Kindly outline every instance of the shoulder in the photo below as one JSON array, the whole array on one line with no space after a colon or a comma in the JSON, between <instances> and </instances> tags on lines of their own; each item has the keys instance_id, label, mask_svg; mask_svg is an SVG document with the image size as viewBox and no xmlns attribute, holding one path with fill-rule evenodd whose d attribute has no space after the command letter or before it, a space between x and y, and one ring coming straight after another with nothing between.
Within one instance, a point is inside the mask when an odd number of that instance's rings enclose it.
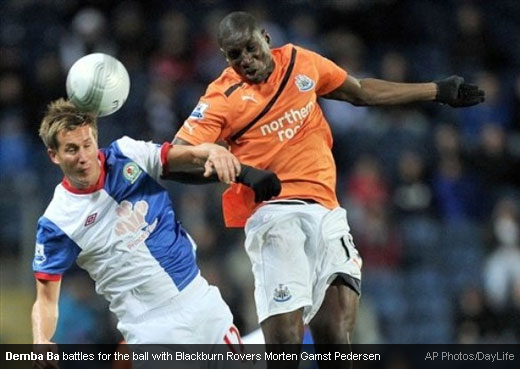
<instances>
[{"instance_id":1,"label":"shoulder","mask_svg":"<svg viewBox=\"0 0 520 369\"><path fill-rule=\"evenodd\" d=\"M323 58L323 56L317 52L300 46L292 45L293 48L296 49L297 52L299 57L302 57L308 59L314 59Z\"/></svg>"},{"instance_id":2,"label":"shoulder","mask_svg":"<svg viewBox=\"0 0 520 369\"><path fill-rule=\"evenodd\" d=\"M44 235L45 238L52 238L53 236L57 236L63 233L59 226L56 225L54 221L49 218L52 217L52 212L48 213L47 212L39 218L37 224L38 231L39 235Z\"/></svg>"},{"instance_id":3,"label":"shoulder","mask_svg":"<svg viewBox=\"0 0 520 369\"><path fill-rule=\"evenodd\" d=\"M56 236L63 233L62 228L67 226L77 221L82 212L81 209L85 207L89 200L88 196L79 197L71 193L64 188L62 184L59 184L56 188L52 199L45 211L43 215L39 218L37 223L38 231L48 235L50 237Z\"/></svg>"},{"instance_id":4,"label":"shoulder","mask_svg":"<svg viewBox=\"0 0 520 369\"><path fill-rule=\"evenodd\" d=\"M138 152L144 149L152 150L157 149L158 151L161 145L154 143L150 141L137 140L132 138L128 136L124 136L119 139L113 142L108 148L103 150L106 156L108 157L112 154L126 156L133 152Z\"/></svg>"},{"instance_id":5,"label":"shoulder","mask_svg":"<svg viewBox=\"0 0 520 369\"><path fill-rule=\"evenodd\" d=\"M293 51L297 52L296 53L296 62L311 63L322 56L318 54L318 53L294 44L289 43L277 48L271 49L271 51L273 58L276 62L281 62L282 66L283 65L289 64L291 60Z\"/></svg>"},{"instance_id":6,"label":"shoulder","mask_svg":"<svg viewBox=\"0 0 520 369\"><path fill-rule=\"evenodd\" d=\"M116 152L120 152L123 148L127 149L126 148L130 149L136 145L139 144L139 141L132 138L128 136L123 136L112 143L106 150L107 153Z\"/></svg>"},{"instance_id":7,"label":"shoulder","mask_svg":"<svg viewBox=\"0 0 520 369\"><path fill-rule=\"evenodd\" d=\"M271 54L272 52L273 57L279 57L290 58L292 52L294 48L299 55L302 54L306 55L311 54L316 54L316 53L310 50L300 46L290 43L289 43L280 47L271 49Z\"/></svg>"},{"instance_id":8,"label":"shoulder","mask_svg":"<svg viewBox=\"0 0 520 369\"><path fill-rule=\"evenodd\" d=\"M52 214L58 214L67 208L67 203L74 201L72 196L70 194L64 187L62 183L59 183L55 188L52 199L45 210L44 213L40 219L47 218L47 219L52 218Z\"/></svg>"},{"instance_id":9,"label":"shoulder","mask_svg":"<svg viewBox=\"0 0 520 369\"><path fill-rule=\"evenodd\" d=\"M230 90L235 89L243 83L240 77L231 67L227 67L222 73L219 77L209 84L205 96L208 97L217 97L227 98L230 94Z\"/></svg>"},{"instance_id":10,"label":"shoulder","mask_svg":"<svg viewBox=\"0 0 520 369\"><path fill-rule=\"evenodd\" d=\"M276 48L272 48L271 50L271 54L276 63L277 62L282 62L282 64L289 63L290 59L291 59L291 55L294 49L299 50L299 47L296 46L290 43L289 43L282 46Z\"/></svg>"}]
</instances>

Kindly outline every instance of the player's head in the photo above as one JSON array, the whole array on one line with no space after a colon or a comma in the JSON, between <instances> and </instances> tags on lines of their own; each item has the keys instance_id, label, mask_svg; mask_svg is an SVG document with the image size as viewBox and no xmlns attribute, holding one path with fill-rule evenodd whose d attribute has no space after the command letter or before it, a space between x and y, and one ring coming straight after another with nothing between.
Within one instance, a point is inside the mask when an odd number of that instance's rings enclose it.
<instances>
[{"instance_id":1,"label":"player's head","mask_svg":"<svg viewBox=\"0 0 520 369\"><path fill-rule=\"evenodd\" d=\"M266 80L272 72L274 65L269 46L270 37L265 30L260 27L255 17L248 13L244 12L232 12L225 17L220 23L218 33L218 43L229 65L245 80L252 83L260 83Z\"/></svg>"},{"instance_id":2,"label":"player's head","mask_svg":"<svg viewBox=\"0 0 520 369\"><path fill-rule=\"evenodd\" d=\"M98 147L97 140L97 118L92 114L80 112L71 102L63 99L58 99L49 104L39 130L39 134L45 145L51 161L60 167L71 184L78 188L86 188L95 184L99 176Z\"/></svg>"}]
</instances>

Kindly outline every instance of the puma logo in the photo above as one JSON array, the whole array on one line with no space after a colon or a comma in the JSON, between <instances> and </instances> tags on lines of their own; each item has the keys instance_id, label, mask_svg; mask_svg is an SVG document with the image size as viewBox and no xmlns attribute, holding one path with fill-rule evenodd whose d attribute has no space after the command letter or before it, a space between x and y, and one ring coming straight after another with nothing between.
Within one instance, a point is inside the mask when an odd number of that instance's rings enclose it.
<instances>
[{"instance_id":1,"label":"puma logo","mask_svg":"<svg viewBox=\"0 0 520 369\"><path fill-rule=\"evenodd\" d=\"M194 130L195 127L191 125L188 121L185 121L184 125L188 130L190 134L192 134Z\"/></svg>"},{"instance_id":2,"label":"puma logo","mask_svg":"<svg viewBox=\"0 0 520 369\"><path fill-rule=\"evenodd\" d=\"M244 101L249 100L247 101L252 101L256 103L258 103L258 102L254 97L254 95L250 94L252 95L244 95L240 98Z\"/></svg>"}]
</instances>

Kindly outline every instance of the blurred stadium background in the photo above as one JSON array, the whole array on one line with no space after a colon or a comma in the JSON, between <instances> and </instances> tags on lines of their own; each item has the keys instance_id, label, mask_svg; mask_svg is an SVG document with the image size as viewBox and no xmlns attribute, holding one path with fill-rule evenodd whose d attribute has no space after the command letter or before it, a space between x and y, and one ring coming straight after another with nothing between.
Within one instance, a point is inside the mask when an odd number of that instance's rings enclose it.
<instances>
[{"instance_id":1,"label":"blurred stadium background","mask_svg":"<svg viewBox=\"0 0 520 369\"><path fill-rule=\"evenodd\" d=\"M475 1L451 0L335 0L223 1L2 0L0 4L0 246L1 274L0 343L31 343L30 311L35 292L31 268L36 220L50 200L55 185L61 180L60 171L50 163L36 132L45 107L51 100L65 95L65 73L77 58L98 50L118 57L129 70L132 85L128 102L117 114L100 120L100 147L123 135L159 142L169 141L196 104L206 85L226 66L214 39L219 20L230 10L247 10L262 18L275 46L290 42L318 51L336 61L354 76L383 78L395 81L428 81L458 73L486 90L487 102L473 108L458 110L432 103L392 108L356 108L344 103L323 100L322 106L334 131L340 201L347 209L356 244L364 258L363 297L355 341L359 343L395 343L520 342L520 4L517 0ZM199 244L198 255L203 274L220 289L233 311L242 334L257 328L253 297L253 283L241 230L225 230L221 218L220 197L222 184L198 187L168 183L179 218ZM104 299L95 294L91 280L81 270L69 270L63 282L58 329L55 338L58 343L112 343L120 339Z\"/></svg>"}]
</instances>

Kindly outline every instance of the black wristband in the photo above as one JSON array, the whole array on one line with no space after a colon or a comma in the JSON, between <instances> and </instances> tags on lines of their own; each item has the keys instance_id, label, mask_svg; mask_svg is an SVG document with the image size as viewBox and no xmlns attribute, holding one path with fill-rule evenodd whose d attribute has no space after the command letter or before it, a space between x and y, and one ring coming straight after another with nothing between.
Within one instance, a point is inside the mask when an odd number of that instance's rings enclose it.
<instances>
[{"instance_id":1,"label":"black wristband","mask_svg":"<svg viewBox=\"0 0 520 369\"><path fill-rule=\"evenodd\" d=\"M244 183L244 180L248 173L250 172L251 168L250 166L243 164L241 164L241 168L240 173L236 178L236 182L239 183Z\"/></svg>"}]
</instances>

